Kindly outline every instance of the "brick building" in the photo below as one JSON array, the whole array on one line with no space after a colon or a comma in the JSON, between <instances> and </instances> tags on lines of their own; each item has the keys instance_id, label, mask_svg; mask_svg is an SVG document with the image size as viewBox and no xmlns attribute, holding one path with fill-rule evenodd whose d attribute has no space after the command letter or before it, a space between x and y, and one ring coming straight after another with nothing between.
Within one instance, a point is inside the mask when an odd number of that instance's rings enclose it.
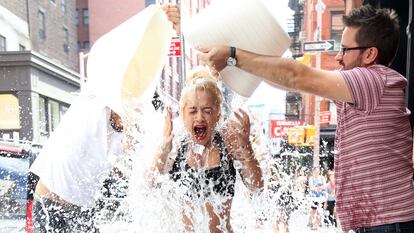
<instances>
[{"instance_id":1,"label":"brick building","mask_svg":"<svg viewBox=\"0 0 414 233\"><path fill-rule=\"evenodd\" d=\"M89 13L88 0L76 0L76 16L77 23L76 21L77 29L77 38L78 50L81 51L87 52L90 48L89 29Z\"/></svg>"},{"instance_id":2,"label":"brick building","mask_svg":"<svg viewBox=\"0 0 414 233\"><path fill-rule=\"evenodd\" d=\"M38 143L42 143L54 129L67 109L79 89L78 60L76 43L77 39L75 2L66 0L28 0L24 1L0 0L0 106L0 139L24 140Z\"/></svg>"},{"instance_id":3,"label":"brick building","mask_svg":"<svg viewBox=\"0 0 414 233\"><path fill-rule=\"evenodd\" d=\"M27 24L31 45L29 49L49 58L58 64L66 67L72 70L77 70L78 68L76 44L77 39L76 26L76 17L75 4L73 1L63 0L38 0L24 1L0 0L0 5L16 16Z\"/></svg>"}]
</instances>

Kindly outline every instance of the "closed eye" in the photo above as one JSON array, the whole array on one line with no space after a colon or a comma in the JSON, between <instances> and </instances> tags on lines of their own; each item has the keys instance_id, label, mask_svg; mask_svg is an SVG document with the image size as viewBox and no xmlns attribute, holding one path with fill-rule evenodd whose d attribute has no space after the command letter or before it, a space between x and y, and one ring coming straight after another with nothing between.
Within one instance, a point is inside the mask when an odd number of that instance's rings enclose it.
<instances>
[{"instance_id":1,"label":"closed eye","mask_svg":"<svg viewBox=\"0 0 414 233\"><path fill-rule=\"evenodd\" d=\"M190 107L189 109L189 113L192 114L196 113L197 111L198 110L194 107Z\"/></svg>"},{"instance_id":2,"label":"closed eye","mask_svg":"<svg viewBox=\"0 0 414 233\"><path fill-rule=\"evenodd\" d=\"M207 114L212 114L213 110L211 107L206 107L208 108L203 108L203 112Z\"/></svg>"}]
</instances>

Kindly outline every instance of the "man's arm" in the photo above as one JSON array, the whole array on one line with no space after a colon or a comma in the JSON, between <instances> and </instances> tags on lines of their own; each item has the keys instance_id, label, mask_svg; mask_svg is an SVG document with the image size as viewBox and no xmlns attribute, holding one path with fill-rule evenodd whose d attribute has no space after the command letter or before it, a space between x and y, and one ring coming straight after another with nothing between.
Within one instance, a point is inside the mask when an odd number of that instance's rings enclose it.
<instances>
[{"instance_id":1,"label":"man's arm","mask_svg":"<svg viewBox=\"0 0 414 233\"><path fill-rule=\"evenodd\" d=\"M339 72L335 71L325 71L312 68L290 59L272 56L260 55L240 49L236 49L237 67L252 74L263 78L276 87L281 86L285 88L305 92L334 100L352 102L352 98L345 81ZM196 48L203 53L198 55L198 58L212 69L213 74L216 74L226 67L226 60L229 55L229 47L225 46L217 46L206 48Z\"/></svg>"}]
</instances>

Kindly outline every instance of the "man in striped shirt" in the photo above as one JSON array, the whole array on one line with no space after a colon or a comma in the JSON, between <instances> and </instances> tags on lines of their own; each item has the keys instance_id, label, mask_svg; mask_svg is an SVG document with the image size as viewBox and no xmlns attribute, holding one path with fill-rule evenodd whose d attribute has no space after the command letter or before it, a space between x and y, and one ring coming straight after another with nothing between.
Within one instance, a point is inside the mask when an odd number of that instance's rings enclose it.
<instances>
[{"instance_id":1,"label":"man in striped shirt","mask_svg":"<svg viewBox=\"0 0 414 233\"><path fill-rule=\"evenodd\" d=\"M409 120L410 112L405 106L404 90L408 82L403 76L388 67L394 59L398 47L399 37L399 24L397 16L394 11L386 9L376 9L367 5L352 10L349 15L343 17L345 27L342 37L342 47L335 58L342 67L341 71L326 71L309 67L290 59L261 55L243 50L220 46L200 48L199 59L209 65L213 73L217 74L227 65L226 61L230 55L238 61L229 64L261 77L275 85L310 93L334 100L337 106L338 116L338 123L335 146L337 153L335 157L335 169L338 217L344 232L414 232L414 196L412 150L413 145Z\"/></svg>"}]
</instances>

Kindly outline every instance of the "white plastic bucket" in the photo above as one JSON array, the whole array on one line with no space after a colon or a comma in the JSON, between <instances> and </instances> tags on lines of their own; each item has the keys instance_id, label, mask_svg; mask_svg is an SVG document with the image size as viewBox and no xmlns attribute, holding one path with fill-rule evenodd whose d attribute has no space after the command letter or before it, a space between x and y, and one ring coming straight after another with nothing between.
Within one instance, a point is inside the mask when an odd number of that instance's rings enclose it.
<instances>
[{"instance_id":1,"label":"white plastic bucket","mask_svg":"<svg viewBox=\"0 0 414 233\"><path fill-rule=\"evenodd\" d=\"M88 82L88 87L103 101L105 105L124 117L131 117L139 103L146 102L150 102L153 95L167 57L172 34L172 26L161 7L156 5L151 5L98 39L91 49L88 58L87 68Z\"/></svg>"},{"instance_id":2,"label":"white plastic bucket","mask_svg":"<svg viewBox=\"0 0 414 233\"><path fill-rule=\"evenodd\" d=\"M232 46L257 53L262 54L276 56L281 56L290 47L290 39L288 35L279 24L278 22L261 0L221 0L214 2L187 21L183 23L183 31L186 41L192 46L202 46L223 45ZM255 76L235 67L226 67L220 74L224 82L239 94L245 97L250 97L261 81L260 77Z\"/></svg>"}]
</instances>

